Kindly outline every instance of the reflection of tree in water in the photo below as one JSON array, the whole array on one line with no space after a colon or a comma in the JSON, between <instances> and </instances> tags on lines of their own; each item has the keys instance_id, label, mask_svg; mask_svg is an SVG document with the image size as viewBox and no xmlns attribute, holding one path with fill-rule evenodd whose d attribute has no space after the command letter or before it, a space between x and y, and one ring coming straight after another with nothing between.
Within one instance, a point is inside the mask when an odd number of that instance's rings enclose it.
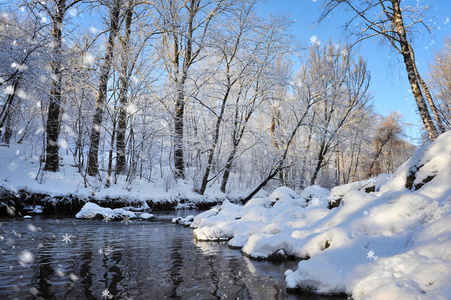
<instances>
[{"instance_id":1,"label":"reflection of tree in water","mask_svg":"<svg viewBox=\"0 0 451 300\"><path fill-rule=\"evenodd\" d=\"M181 252L183 245L182 241L176 236L172 241L172 243L170 255L172 267L169 271L169 274L171 282L171 299L183 299L177 295L177 290L183 281L180 272L183 266L183 257Z\"/></svg>"},{"instance_id":2,"label":"reflection of tree in water","mask_svg":"<svg viewBox=\"0 0 451 300\"><path fill-rule=\"evenodd\" d=\"M82 263L80 269L81 286L83 287L84 297L87 299L96 299L92 293L91 289L92 285L92 279L94 275L91 272L91 264L93 261L93 245L86 242L83 245L83 250L81 258ZM91 240L90 238L86 240Z\"/></svg>"},{"instance_id":3,"label":"reflection of tree in water","mask_svg":"<svg viewBox=\"0 0 451 300\"><path fill-rule=\"evenodd\" d=\"M67 228L72 225L72 220L62 220L57 226L44 220L35 220L34 225L44 229L36 232L35 240L17 237L12 232L28 232L21 224L13 224L4 235L8 250L15 246L14 251L6 251L0 257L0 298L32 299L35 295L44 299L102 299L102 293L108 289L108 298L119 299L192 299L300 299L286 293L283 273L287 269L296 268L285 264L277 265L266 262L260 262L244 257L240 251L229 249L227 243L207 242L193 243L192 230L186 228L165 223L148 223L125 225L123 223L109 224L82 221L66 232L74 237L70 243L66 244L60 238L61 227ZM35 249L37 241L46 244L35 251L34 259L24 266L10 269L10 262L17 262L17 256L24 251ZM47 233L53 235L55 239L49 241ZM13 285L21 290L7 290ZM105 255L107 247L113 251ZM329 300L334 298L322 298Z\"/></svg>"},{"instance_id":4,"label":"reflection of tree in water","mask_svg":"<svg viewBox=\"0 0 451 300\"><path fill-rule=\"evenodd\" d=\"M51 290L51 279L55 272L51 265L52 260L53 260L50 254L51 245L48 244L43 246L37 256L36 263L37 261L37 273L35 279L35 284L38 291L38 297L46 299L53 299L55 295Z\"/></svg>"},{"instance_id":5,"label":"reflection of tree in water","mask_svg":"<svg viewBox=\"0 0 451 300\"><path fill-rule=\"evenodd\" d=\"M118 287L125 278L122 272L121 266L122 256L122 252L120 251L114 251L114 249L112 255L109 256L105 255L104 261L109 260L111 261L106 264L106 266L110 265L105 273L104 278L107 279L108 275L108 274L112 274L110 284L109 282L108 288L109 292L113 295L119 295L121 289L119 288Z\"/></svg>"},{"instance_id":6,"label":"reflection of tree in water","mask_svg":"<svg viewBox=\"0 0 451 300\"><path fill-rule=\"evenodd\" d=\"M196 246L201 249L208 262L208 268L204 276L212 279L209 283L213 285L215 289L212 295L218 298L239 299L287 299L283 274L286 269L284 265L276 265L269 262L255 262L244 256L237 250L229 249L227 243L209 242L197 242ZM268 269L272 269L272 272L266 274L259 269L259 265L268 265Z\"/></svg>"}]
</instances>

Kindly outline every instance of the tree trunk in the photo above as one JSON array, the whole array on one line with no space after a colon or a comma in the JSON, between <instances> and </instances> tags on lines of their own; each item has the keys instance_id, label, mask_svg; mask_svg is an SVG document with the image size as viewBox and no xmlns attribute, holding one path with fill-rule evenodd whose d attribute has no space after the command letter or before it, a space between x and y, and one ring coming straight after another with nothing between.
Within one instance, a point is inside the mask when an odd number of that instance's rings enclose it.
<instances>
[{"instance_id":1,"label":"tree trunk","mask_svg":"<svg viewBox=\"0 0 451 300\"><path fill-rule=\"evenodd\" d=\"M126 160L125 153L126 145L125 138L126 140L127 118L127 108L128 100L127 96L129 85L129 77L128 63L130 59L129 47L131 27L132 20L134 9L132 7L127 10L126 17L126 31L123 44L123 51L121 77L121 85L119 99L119 111L117 132L116 147L117 154L116 161L116 173L119 174L124 173L126 169Z\"/></svg>"},{"instance_id":2,"label":"tree trunk","mask_svg":"<svg viewBox=\"0 0 451 300\"><path fill-rule=\"evenodd\" d=\"M10 117L10 115L12 111L12 104L14 100L16 91L18 86L21 79L20 75L13 83L12 85L13 89L12 93L8 95L6 102L3 106L1 114L0 127L0 136L2 136L4 130L7 126L7 121Z\"/></svg>"},{"instance_id":3,"label":"tree trunk","mask_svg":"<svg viewBox=\"0 0 451 300\"><path fill-rule=\"evenodd\" d=\"M113 125L111 139L109 155L108 160L108 164L107 177L106 186L107 188L110 187L111 183L112 173L113 155L113 149L114 141L116 137L116 121L113 121Z\"/></svg>"},{"instance_id":4,"label":"tree trunk","mask_svg":"<svg viewBox=\"0 0 451 300\"><path fill-rule=\"evenodd\" d=\"M2 140L3 140L4 143L8 145L10 144L10 140L12 135L11 120L12 116L12 106L10 106L8 110L9 110L9 112L6 119L5 132Z\"/></svg>"},{"instance_id":5,"label":"tree trunk","mask_svg":"<svg viewBox=\"0 0 451 300\"><path fill-rule=\"evenodd\" d=\"M323 165L323 161L328 148L326 146L324 141L323 141L320 147L320 149L318 155L316 166L310 182L310 185L314 185L318 176L319 172L321 169Z\"/></svg>"},{"instance_id":6,"label":"tree trunk","mask_svg":"<svg viewBox=\"0 0 451 300\"><path fill-rule=\"evenodd\" d=\"M444 133L446 130L446 128L442 121L442 119L434 102L431 94L429 89L427 85L420 75L416 66L415 56L414 53L413 49L409 43L409 47L411 54L412 60L416 76L426 96L426 98L428 102L434 117L440 133Z\"/></svg>"},{"instance_id":7,"label":"tree trunk","mask_svg":"<svg viewBox=\"0 0 451 300\"><path fill-rule=\"evenodd\" d=\"M55 56L51 64L53 77L52 86L50 93L50 100L48 110L48 114L46 126L46 160L44 168L45 171L57 172L59 169L59 150L58 141L60 129L60 115L62 96L62 46L62 33L63 21L66 10L66 0L59 0L57 3L56 13L52 18L52 29L51 33L53 40L55 52L54 53Z\"/></svg>"},{"instance_id":8,"label":"tree trunk","mask_svg":"<svg viewBox=\"0 0 451 300\"><path fill-rule=\"evenodd\" d=\"M237 151L237 146L234 145L233 149L228 158L225 166L222 180L220 189L224 194L226 191L226 185L227 185L230 174L231 167Z\"/></svg>"},{"instance_id":9,"label":"tree trunk","mask_svg":"<svg viewBox=\"0 0 451 300\"><path fill-rule=\"evenodd\" d=\"M419 111L419 113L427 132L431 141L434 141L438 134L435 126L428 110L428 108L420 88L416 74L414 64L412 58L411 47L407 39L405 28L403 23L402 14L399 2L399 0L391 0L393 7L393 22L397 32L399 36L399 43L401 47L402 54L408 75L408 79Z\"/></svg>"},{"instance_id":10,"label":"tree trunk","mask_svg":"<svg viewBox=\"0 0 451 300\"><path fill-rule=\"evenodd\" d=\"M231 87L230 80L230 78L228 78L228 84L227 89L222 101L221 110L219 115L217 118L214 134L213 139L213 143L211 149L209 149L209 154L207 164L204 175L199 193L203 195L206 189L208 182L208 178L212 167L214 155L219 138L220 131L220 127L222 122L225 111L226 104L227 102Z\"/></svg>"},{"instance_id":11,"label":"tree trunk","mask_svg":"<svg viewBox=\"0 0 451 300\"><path fill-rule=\"evenodd\" d=\"M184 98L184 94L183 90L179 90L178 98L175 104L174 130L174 156L175 178L178 179L185 179L184 154L183 146L184 132L184 105L185 107ZM182 87L179 88L182 89Z\"/></svg>"},{"instance_id":12,"label":"tree trunk","mask_svg":"<svg viewBox=\"0 0 451 300\"><path fill-rule=\"evenodd\" d=\"M278 162L278 166L272 170L266 178L261 182L259 186L255 189L246 197L242 200L245 203L249 201L254 196L272 179L277 175L279 171L283 169L283 161Z\"/></svg>"},{"instance_id":13,"label":"tree trunk","mask_svg":"<svg viewBox=\"0 0 451 300\"><path fill-rule=\"evenodd\" d=\"M98 152L99 152L100 134L103 114L107 91L108 80L112 63L114 56L114 46L119 24L119 20L121 0L116 0L111 11L111 20L107 48L103 65L101 69L98 92L95 107L95 111L91 133L89 154L88 161L88 175L93 176L97 175L99 171Z\"/></svg>"},{"instance_id":14,"label":"tree trunk","mask_svg":"<svg viewBox=\"0 0 451 300\"><path fill-rule=\"evenodd\" d=\"M246 130L246 125L251 116L253 111L248 112L245 117L243 121L238 121L238 113L239 111L237 106L235 113L235 128L232 134L232 138L233 148L227 160L224 170L221 186L220 190L224 193L226 192L226 186L228 182L233 161L234 161L239 145L244 134L245 128ZM242 126L239 129L238 126Z\"/></svg>"}]
</instances>

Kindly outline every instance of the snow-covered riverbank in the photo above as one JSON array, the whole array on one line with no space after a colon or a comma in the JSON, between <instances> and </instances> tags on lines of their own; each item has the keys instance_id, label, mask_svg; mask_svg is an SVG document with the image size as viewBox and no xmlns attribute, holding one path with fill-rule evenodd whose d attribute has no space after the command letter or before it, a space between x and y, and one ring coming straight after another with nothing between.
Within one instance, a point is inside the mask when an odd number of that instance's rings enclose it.
<instances>
[{"instance_id":1,"label":"snow-covered riverbank","mask_svg":"<svg viewBox=\"0 0 451 300\"><path fill-rule=\"evenodd\" d=\"M230 247L241 249L244 254L254 259L283 260L293 256L302 259L296 270L286 270L286 286L293 291L300 290L323 294L346 294L353 299L451 299L451 131L442 135L431 145L421 148L393 174L382 174L375 178L336 187L329 191L317 186L308 187L299 194L285 187L278 188L268 197L262 196L253 198L244 205L239 205L225 199L226 195L213 193L203 196L196 194L191 186L181 183L176 183L166 190L163 184L150 184L136 178L132 185L122 183L106 188L100 188L101 181L92 181L85 187L75 167L65 162L70 160L69 156L63 159L60 173L38 173L38 158L31 156L22 144L0 150L0 177L1 207L4 213L16 213L21 210L32 210L36 213L53 209L60 214L62 204L78 212L86 202L95 202L103 206L112 208L131 206L152 209L152 205L169 208L207 207L219 202L223 204L197 215L192 222L195 237L202 241L227 240ZM41 202L48 206L42 207Z\"/></svg>"},{"instance_id":2,"label":"snow-covered riverbank","mask_svg":"<svg viewBox=\"0 0 451 300\"><path fill-rule=\"evenodd\" d=\"M239 196L228 195L215 191L201 195L193 191L193 185L185 182L173 182L166 178L157 178L151 181L145 179L135 178L132 182L126 181L126 175L118 177L117 182L106 189L104 179L89 177L87 182L74 164L73 155L61 155L60 171L55 173L51 172L43 172L39 166L39 158L33 145L12 143L10 147L0 146L0 208L0 215L7 215L7 207L13 207L17 213L22 213L71 214L75 215L87 202L93 202L103 207L118 208L129 206L149 208L153 210L183 209L187 208L207 209L223 201L227 197L233 197L238 198Z\"/></svg>"},{"instance_id":3,"label":"snow-covered riverbank","mask_svg":"<svg viewBox=\"0 0 451 300\"><path fill-rule=\"evenodd\" d=\"M231 247L240 248L245 255L258 259L283 259L291 255L303 259L296 270L286 270L286 286L292 290L305 290L320 294L346 294L353 299L451 299L451 132L447 132L430 145L419 149L411 159L405 163L393 174L384 174L372 179L337 187L329 191L316 187L307 188L299 195L287 188L280 188L267 198L254 198L244 205L237 205L227 201L220 206L200 214L193 220L194 236L199 240L227 240ZM339 205L329 210L328 207Z\"/></svg>"}]
</instances>

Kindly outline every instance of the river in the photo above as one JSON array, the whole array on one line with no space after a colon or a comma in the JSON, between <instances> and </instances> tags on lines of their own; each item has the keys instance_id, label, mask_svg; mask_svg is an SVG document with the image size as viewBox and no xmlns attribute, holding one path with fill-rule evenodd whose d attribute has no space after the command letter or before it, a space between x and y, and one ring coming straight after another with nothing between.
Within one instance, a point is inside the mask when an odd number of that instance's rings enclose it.
<instances>
[{"instance_id":1,"label":"river","mask_svg":"<svg viewBox=\"0 0 451 300\"><path fill-rule=\"evenodd\" d=\"M53 217L36 216L31 219L0 219L0 299L183 299L343 299L343 297L335 298L291 295L286 293L283 273L288 269L296 269L297 265L292 261L280 264L250 260L242 255L240 251L231 249L224 243L194 241L191 229L170 223L173 217L199 213L195 211L183 211L154 212L155 217L152 221L108 222L97 220L79 220L72 217Z\"/></svg>"}]
</instances>

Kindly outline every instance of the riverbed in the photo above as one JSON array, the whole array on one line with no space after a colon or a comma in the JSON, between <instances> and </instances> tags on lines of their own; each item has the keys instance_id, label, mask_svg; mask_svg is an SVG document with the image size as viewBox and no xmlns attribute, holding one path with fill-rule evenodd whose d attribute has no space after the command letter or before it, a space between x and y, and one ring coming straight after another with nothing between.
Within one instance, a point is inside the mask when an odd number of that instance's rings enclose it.
<instances>
[{"instance_id":1,"label":"riverbed","mask_svg":"<svg viewBox=\"0 0 451 300\"><path fill-rule=\"evenodd\" d=\"M255 261L243 256L240 251L229 248L226 243L208 242L196 242L193 238L192 229L170 223L172 219L198 213L198 211L183 210L179 211L153 212L155 218L150 221L138 220L109 222L98 220L79 220L69 216L61 217L34 216L30 219L0 219L0 299L116 299L344 299L312 296L300 296L287 293L285 288L284 273L287 269L297 269L297 264L294 260L279 264Z\"/></svg>"}]
</instances>

